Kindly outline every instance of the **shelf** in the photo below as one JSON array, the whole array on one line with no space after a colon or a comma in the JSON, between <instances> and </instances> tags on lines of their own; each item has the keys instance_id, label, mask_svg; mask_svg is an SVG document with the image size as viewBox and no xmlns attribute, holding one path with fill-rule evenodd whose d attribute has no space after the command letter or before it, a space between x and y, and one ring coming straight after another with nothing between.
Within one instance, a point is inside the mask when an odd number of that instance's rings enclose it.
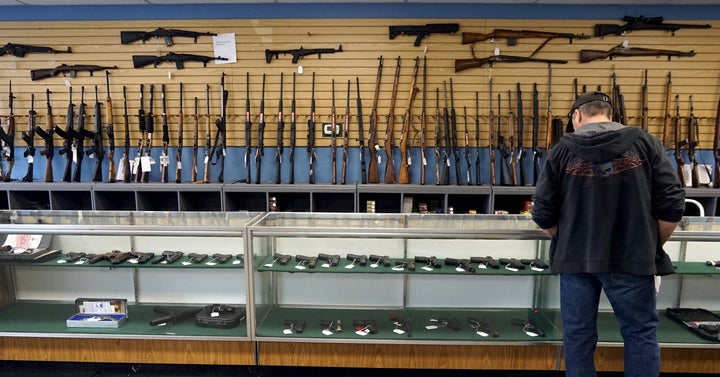
<instances>
[{"instance_id":1,"label":"shelf","mask_svg":"<svg viewBox=\"0 0 720 377\"><path fill-rule=\"evenodd\" d=\"M235 328L227 329L208 328L197 326L194 322L194 318L163 326L150 326L149 321L163 316L153 312L154 305L128 305L128 320L118 328L114 329L104 328L68 328L65 320L76 313L75 304L26 302L18 302L3 307L0 311L0 332L5 336L79 337L121 338L125 337L146 339L170 337L184 337L204 339L229 340L241 340L247 338L247 329L244 322ZM200 307L207 304L199 304L194 306L183 304L184 308ZM164 304L161 306L173 306Z\"/></svg>"},{"instance_id":2,"label":"shelf","mask_svg":"<svg viewBox=\"0 0 720 377\"><path fill-rule=\"evenodd\" d=\"M7 266L5 265L59 268L77 267L84 268L139 268L143 269L147 268L192 269L217 269L238 268L242 269L245 263L233 264L237 255L233 255L226 263L222 264L218 263L213 265L206 264L214 258L210 255L200 263L187 263L191 261L186 252L180 259L171 264L158 263L154 264L150 261L142 264L125 261L120 263L114 264L107 260L103 260L92 264L85 260L81 263L62 263L67 259L67 254L61 254L51 259L39 262L34 262L30 261L26 262L19 260L4 260L0 259L0 266ZM158 258L160 254L155 254L154 260Z\"/></svg>"}]
</instances>

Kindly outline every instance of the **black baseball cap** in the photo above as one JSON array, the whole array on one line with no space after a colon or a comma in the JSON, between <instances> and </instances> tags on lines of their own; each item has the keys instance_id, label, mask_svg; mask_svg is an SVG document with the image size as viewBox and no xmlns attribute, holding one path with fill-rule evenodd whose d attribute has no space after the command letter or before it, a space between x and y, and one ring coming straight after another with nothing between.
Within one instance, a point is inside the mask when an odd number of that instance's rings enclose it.
<instances>
[{"instance_id":1,"label":"black baseball cap","mask_svg":"<svg viewBox=\"0 0 720 377\"><path fill-rule=\"evenodd\" d=\"M571 108L569 114L570 115L577 109L581 106L587 103L596 101L607 102L612 106L612 104L609 96L599 91L592 92L588 92L581 95L576 99Z\"/></svg>"}]
</instances>

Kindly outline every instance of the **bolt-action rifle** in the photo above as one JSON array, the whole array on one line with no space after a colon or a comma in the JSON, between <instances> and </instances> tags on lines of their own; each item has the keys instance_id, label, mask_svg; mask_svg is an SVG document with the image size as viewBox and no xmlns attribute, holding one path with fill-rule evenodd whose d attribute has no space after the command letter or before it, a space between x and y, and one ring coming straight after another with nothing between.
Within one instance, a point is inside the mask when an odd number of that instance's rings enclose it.
<instances>
[{"instance_id":1,"label":"bolt-action rifle","mask_svg":"<svg viewBox=\"0 0 720 377\"><path fill-rule=\"evenodd\" d=\"M161 27L149 32L139 31L121 31L121 44L128 44L137 41L141 41L144 43L151 38L163 38L167 47L173 45L173 37L183 37L192 38L196 44L199 36L215 36L218 34L207 32L198 32L175 29L166 29Z\"/></svg>"},{"instance_id":2,"label":"bolt-action rifle","mask_svg":"<svg viewBox=\"0 0 720 377\"><path fill-rule=\"evenodd\" d=\"M699 165L696 158L696 149L699 145L698 138L698 134L699 128L697 120L694 114L694 108L692 95L690 95L689 100L688 131L688 136L687 140L688 144L688 156L691 166L691 186L695 188L699 187L700 181Z\"/></svg>"},{"instance_id":3,"label":"bolt-action rifle","mask_svg":"<svg viewBox=\"0 0 720 377\"><path fill-rule=\"evenodd\" d=\"M349 79L348 81L347 90L346 107L343 125L343 152L341 174L340 184L346 184L347 176L347 170L349 150L349 135L350 113L350 89L351 83Z\"/></svg>"},{"instance_id":4,"label":"bolt-action rifle","mask_svg":"<svg viewBox=\"0 0 720 377\"><path fill-rule=\"evenodd\" d=\"M15 123L13 105L14 96L12 90L12 84L10 81L9 86L9 96L8 94L9 109L10 113L8 119L8 129L6 131L0 127L0 138L3 143L2 157L6 159L7 165L4 171L0 171L2 174L2 181L7 182L11 181L11 175L15 160L14 159Z\"/></svg>"},{"instance_id":5,"label":"bolt-action rifle","mask_svg":"<svg viewBox=\"0 0 720 377\"><path fill-rule=\"evenodd\" d=\"M527 57L506 55L492 55L486 58L457 59L455 59L455 71L456 73L475 68L480 68L486 65L490 65L491 66L497 63L515 63L532 62L554 64L567 64L568 60L552 59L544 59Z\"/></svg>"},{"instance_id":6,"label":"bolt-action rifle","mask_svg":"<svg viewBox=\"0 0 720 377\"><path fill-rule=\"evenodd\" d=\"M431 34L436 34L440 33L445 34L455 34L459 29L459 24L455 23L447 23L445 24L408 25L392 26L389 27L389 39L393 40L396 36L401 35L415 36L414 46L420 46L420 44L423 39Z\"/></svg>"},{"instance_id":7,"label":"bolt-action rifle","mask_svg":"<svg viewBox=\"0 0 720 377\"><path fill-rule=\"evenodd\" d=\"M513 130L514 128L514 116L512 108L512 97L511 92L512 91L508 90L508 136L509 146L508 153L510 177L510 181L513 187L518 185L517 172L517 156L515 153L515 138Z\"/></svg>"},{"instance_id":8,"label":"bolt-action rifle","mask_svg":"<svg viewBox=\"0 0 720 377\"><path fill-rule=\"evenodd\" d=\"M662 139L662 143L665 149L668 154L670 150L670 124L672 120L671 108L672 90L671 72L668 72L667 77L665 88L665 112L663 120Z\"/></svg>"},{"instance_id":9,"label":"bolt-action rifle","mask_svg":"<svg viewBox=\"0 0 720 377\"><path fill-rule=\"evenodd\" d=\"M256 166L256 170L255 183L258 184L261 182L261 175L262 157L264 154L264 136L265 122L264 109L265 105L264 101L265 91L265 75L263 72L262 84L261 97L259 113L258 131L258 135L255 159Z\"/></svg>"},{"instance_id":10,"label":"bolt-action rifle","mask_svg":"<svg viewBox=\"0 0 720 377\"><path fill-rule=\"evenodd\" d=\"M294 159L296 144L296 103L295 90L296 76L294 71L293 73L292 95L291 104L290 131L289 159L289 168L288 174L289 176L288 183L293 184L295 180L294 179Z\"/></svg>"},{"instance_id":11,"label":"bolt-action rifle","mask_svg":"<svg viewBox=\"0 0 720 377\"><path fill-rule=\"evenodd\" d=\"M28 112L28 132L22 131L22 138L26 144L26 149L23 153L27 160L27 172L25 176L22 180L24 182L33 182L33 162L35 154L35 148L34 144L35 134L36 112L34 109L34 94L31 94L31 108Z\"/></svg>"},{"instance_id":12,"label":"bolt-action rifle","mask_svg":"<svg viewBox=\"0 0 720 377\"><path fill-rule=\"evenodd\" d=\"M379 183L379 161L380 157L378 153L379 147L377 133L377 126L378 116L377 111L379 96L379 90L382 76L383 58L382 54L379 58L379 62L375 85L372 108L369 120L368 146L369 152L368 177L368 183Z\"/></svg>"},{"instance_id":13,"label":"bolt-action rifle","mask_svg":"<svg viewBox=\"0 0 720 377\"><path fill-rule=\"evenodd\" d=\"M169 128L167 116L166 99L166 90L165 84L161 84L161 98L162 110L161 114L162 128L162 150L160 158L161 172L161 183L168 183L168 172L169 158L168 154L169 144Z\"/></svg>"},{"instance_id":14,"label":"bolt-action rifle","mask_svg":"<svg viewBox=\"0 0 720 377\"><path fill-rule=\"evenodd\" d=\"M45 143L45 150L40 151L40 155L45 156L46 158L45 182L53 182L53 171L52 162L54 155L54 147L53 140L54 132L53 130L55 125L53 112L50 100L50 95L52 92L48 89L46 89L46 103L47 113L45 117L46 125L46 129L44 129L38 125L35 126L35 133L43 139Z\"/></svg>"},{"instance_id":15,"label":"bolt-action rifle","mask_svg":"<svg viewBox=\"0 0 720 377\"><path fill-rule=\"evenodd\" d=\"M328 48L306 49L302 47L297 49L279 50L274 50L266 49L265 51L266 63L271 63L273 57L279 59L279 54L292 54L292 63L295 64L301 59L309 55L313 55L317 54L319 60L322 54L331 54L339 52L343 52L342 45L339 45L338 49Z\"/></svg>"},{"instance_id":16,"label":"bolt-action rifle","mask_svg":"<svg viewBox=\"0 0 720 377\"><path fill-rule=\"evenodd\" d=\"M107 92L106 101L106 130L108 138L108 161L109 165L108 172L108 181L112 183L116 181L116 171L114 159L115 149L115 144L113 120L112 103L110 93L109 76L109 72L106 70L106 88Z\"/></svg>"},{"instance_id":17,"label":"bolt-action rifle","mask_svg":"<svg viewBox=\"0 0 720 377\"><path fill-rule=\"evenodd\" d=\"M24 58L27 53L72 53L70 46L65 50L56 50L49 47L20 44L8 43L0 48L0 56L4 56L6 54L10 54L16 57Z\"/></svg>"},{"instance_id":18,"label":"bolt-action rifle","mask_svg":"<svg viewBox=\"0 0 720 377\"><path fill-rule=\"evenodd\" d=\"M246 174L246 183L252 183L251 162L251 154L252 150L251 139L252 124L250 110L250 93L249 89L250 85L250 81L249 72L246 72L246 80L245 121L245 132L244 136L245 140L245 150L244 159Z\"/></svg>"},{"instance_id":19,"label":"bolt-action rifle","mask_svg":"<svg viewBox=\"0 0 720 377\"><path fill-rule=\"evenodd\" d=\"M315 150L315 128L316 124L315 101L315 72L313 72L313 76L312 80L311 91L310 116L308 120L308 142L307 149L309 156L309 183L314 185L315 181L315 165L317 156Z\"/></svg>"},{"instance_id":20,"label":"bolt-action rifle","mask_svg":"<svg viewBox=\"0 0 720 377\"><path fill-rule=\"evenodd\" d=\"M674 35L675 31L682 29L706 29L712 26L708 24L688 24L664 23L664 17L626 16L621 20L626 23L622 25L610 24L596 24L594 28L594 36L599 37L613 34L616 35L623 35L633 31L644 30L662 30L667 31Z\"/></svg>"},{"instance_id":21,"label":"bolt-action rifle","mask_svg":"<svg viewBox=\"0 0 720 377\"><path fill-rule=\"evenodd\" d=\"M34 81L48 78L56 76L59 74L65 76L69 75L71 78L75 78L78 72L82 71L89 72L91 77L95 71L114 69L119 68L116 66L82 65L72 65L62 64L54 68L31 70L31 80Z\"/></svg>"},{"instance_id":22,"label":"bolt-action rifle","mask_svg":"<svg viewBox=\"0 0 720 377\"><path fill-rule=\"evenodd\" d=\"M93 182L98 182L102 181L102 164L105 154L102 141L102 123L101 104L98 95L98 89L96 84L95 89L96 101L94 107L94 131L91 135L93 140L90 148L85 153L91 158L95 158L96 162L93 170L92 179Z\"/></svg>"},{"instance_id":23,"label":"bolt-action rifle","mask_svg":"<svg viewBox=\"0 0 720 377\"><path fill-rule=\"evenodd\" d=\"M337 181L336 157L337 151L337 142L336 138L337 134L336 113L335 104L335 97L334 80L333 78L331 89L331 126L330 130L331 134L331 143L330 147L331 153L331 183L336 185Z\"/></svg>"},{"instance_id":24,"label":"bolt-action rifle","mask_svg":"<svg viewBox=\"0 0 720 377\"><path fill-rule=\"evenodd\" d=\"M361 173L361 183L366 185L367 181L366 171L365 148L366 150L364 139L363 121L362 104L362 100L360 94L360 88L359 79L360 78L356 77L356 81L357 97L356 101L357 103L357 111L358 133L359 150L359 154Z\"/></svg>"},{"instance_id":25,"label":"bolt-action rifle","mask_svg":"<svg viewBox=\"0 0 720 377\"><path fill-rule=\"evenodd\" d=\"M568 39L571 44L574 39L589 39L590 37L583 34L579 34L525 30L494 29L491 33L482 33L462 32L462 44L469 44L488 40L507 39L507 46L516 46L518 39L532 38L537 39L546 39L530 55L531 58L548 43L552 40L558 38Z\"/></svg>"},{"instance_id":26,"label":"bolt-action rifle","mask_svg":"<svg viewBox=\"0 0 720 377\"><path fill-rule=\"evenodd\" d=\"M129 116L127 108L127 101L126 88L127 87L123 86L123 103L124 111L123 115L124 123L124 151L123 155L121 159L120 168L122 171L123 182L128 183L131 181L131 172L129 156L130 152L130 141L129 120Z\"/></svg>"},{"instance_id":27,"label":"bolt-action rifle","mask_svg":"<svg viewBox=\"0 0 720 377\"><path fill-rule=\"evenodd\" d=\"M60 155L65 155L66 161L63 173L62 180L64 182L71 182L71 174L72 164L74 160L75 151L73 148L73 140L75 136L74 123L74 105L72 101L72 87L69 87L69 101L67 109L66 124L66 129L62 130L59 126L55 125L54 132L64 139L63 146L59 152Z\"/></svg>"},{"instance_id":28,"label":"bolt-action rifle","mask_svg":"<svg viewBox=\"0 0 720 377\"><path fill-rule=\"evenodd\" d=\"M579 54L579 59L580 63L585 63L596 60L612 59L619 57L655 56L667 56L669 61L673 57L694 57L696 54L693 50L685 51L658 49L635 47L625 47L622 43L606 51L585 49L580 50Z\"/></svg>"},{"instance_id":29,"label":"bolt-action rifle","mask_svg":"<svg viewBox=\"0 0 720 377\"><path fill-rule=\"evenodd\" d=\"M505 138L502 133L501 129L502 125L501 112L501 94L498 92L497 99L498 104L497 111L498 109L497 120L497 132L496 136L497 140L497 147L500 153L500 185L506 186L511 185L511 168L509 160L512 150L505 145Z\"/></svg>"},{"instance_id":30,"label":"bolt-action rifle","mask_svg":"<svg viewBox=\"0 0 720 377\"><path fill-rule=\"evenodd\" d=\"M182 82L180 82L179 87L179 99L178 122L178 137L177 148L175 158L176 162L175 179L176 183L182 183L182 159L184 118L183 107L183 95Z\"/></svg>"},{"instance_id":31,"label":"bolt-action rifle","mask_svg":"<svg viewBox=\"0 0 720 377\"><path fill-rule=\"evenodd\" d=\"M283 118L283 98L282 100L283 92L283 74L281 71L280 80L280 85L278 105L278 124L277 128L276 149L275 157L276 165L275 183L280 185L281 181L281 173L283 146L284 119Z\"/></svg>"},{"instance_id":32,"label":"bolt-action rifle","mask_svg":"<svg viewBox=\"0 0 720 377\"><path fill-rule=\"evenodd\" d=\"M435 137L434 144L435 166L435 181L436 185L441 185L441 174L440 170L441 160L441 150L440 145L442 140L441 133L440 123L439 98L439 88L436 88L435 126L434 131Z\"/></svg>"},{"instance_id":33,"label":"bolt-action rifle","mask_svg":"<svg viewBox=\"0 0 720 377\"><path fill-rule=\"evenodd\" d=\"M388 117L387 118L386 137L385 142L386 162L386 166L384 178L384 182L387 184L395 184L395 177L393 153L393 143L395 115L394 109L396 100L399 80L401 59L398 55L391 98Z\"/></svg>"},{"instance_id":34,"label":"bolt-action rifle","mask_svg":"<svg viewBox=\"0 0 720 377\"><path fill-rule=\"evenodd\" d=\"M416 56L413 72L413 77L411 82L407 105L404 112L403 119L403 123L399 145L401 160L398 176L398 183L403 184L410 184L409 169L411 164L411 160L408 154L408 143L410 126L412 119L411 109L417 92L416 82L419 65L419 58Z\"/></svg>"},{"instance_id":35,"label":"bolt-action rifle","mask_svg":"<svg viewBox=\"0 0 720 377\"><path fill-rule=\"evenodd\" d=\"M533 167L533 185L536 185L540 172L541 167L540 162L541 156L541 152L538 147L539 119L539 100L538 96L537 83L533 83L532 110L532 139Z\"/></svg>"},{"instance_id":36,"label":"bolt-action rifle","mask_svg":"<svg viewBox=\"0 0 720 377\"><path fill-rule=\"evenodd\" d=\"M472 165L470 147L468 126L467 123L467 111L466 106L463 106L464 131L464 136L465 146L464 153L467 167L466 174L466 183L468 186L472 185L471 170Z\"/></svg>"}]
</instances>

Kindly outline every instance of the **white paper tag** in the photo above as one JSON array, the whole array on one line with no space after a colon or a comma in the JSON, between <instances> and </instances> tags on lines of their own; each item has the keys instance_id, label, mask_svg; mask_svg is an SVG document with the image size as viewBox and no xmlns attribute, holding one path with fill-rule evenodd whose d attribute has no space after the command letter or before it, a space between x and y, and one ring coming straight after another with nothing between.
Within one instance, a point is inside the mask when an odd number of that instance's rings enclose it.
<instances>
[{"instance_id":1,"label":"white paper tag","mask_svg":"<svg viewBox=\"0 0 720 377\"><path fill-rule=\"evenodd\" d=\"M393 332L397 334L401 334L399 335L405 334L405 331L401 329L395 328L397 329L393 329Z\"/></svg>"},{"instance_id":2,"label":"white paper tag","mask_svg":"<svg viewBox=\"0 0 720 377\"><path fill-rule=\"evenodd\" d=\"M420 268L426 271L434 271L434 269L432 267L428 266L424 266Z\"/></svg>"},{"instance_id":3,"label":"white paper tag","mask_svg":"<svg viewBox=\"0 0 720 377\"><path fill-rule=\"evenodd\" d=\"M322 334L328 336L335 334L331 331L327 329L323 329L325 330L322 330Z\"/></svg>"},{"instance_id":4,"label":"white paper tag","mask_svg":"<svg viewBox=\"0 0 720 377\"><path fill-rule=\"evenodd\" d=\"M160 162L161 166L168 166L169 164L169 156L165 155L161 155L160 158Z\"/></svg>"}]
</instances>

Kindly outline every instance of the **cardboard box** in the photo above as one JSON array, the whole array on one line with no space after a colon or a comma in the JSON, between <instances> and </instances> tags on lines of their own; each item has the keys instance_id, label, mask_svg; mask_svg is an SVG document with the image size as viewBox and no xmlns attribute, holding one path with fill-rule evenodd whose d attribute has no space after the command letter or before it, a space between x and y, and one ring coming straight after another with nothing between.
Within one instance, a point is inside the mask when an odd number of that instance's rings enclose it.
<instances>
[{"instance_id":1,"label":"cardboard box","mask_svg":"<svg viewBox=\"0 0 720 377\"><path fill-rule=\"evenodd\" d=\"M127 304L127 299L84 298L77 298L75 302L77 313L66 320L67 327L104 328L119 328L128 319Z\"/></svg>"}]
</instances>

